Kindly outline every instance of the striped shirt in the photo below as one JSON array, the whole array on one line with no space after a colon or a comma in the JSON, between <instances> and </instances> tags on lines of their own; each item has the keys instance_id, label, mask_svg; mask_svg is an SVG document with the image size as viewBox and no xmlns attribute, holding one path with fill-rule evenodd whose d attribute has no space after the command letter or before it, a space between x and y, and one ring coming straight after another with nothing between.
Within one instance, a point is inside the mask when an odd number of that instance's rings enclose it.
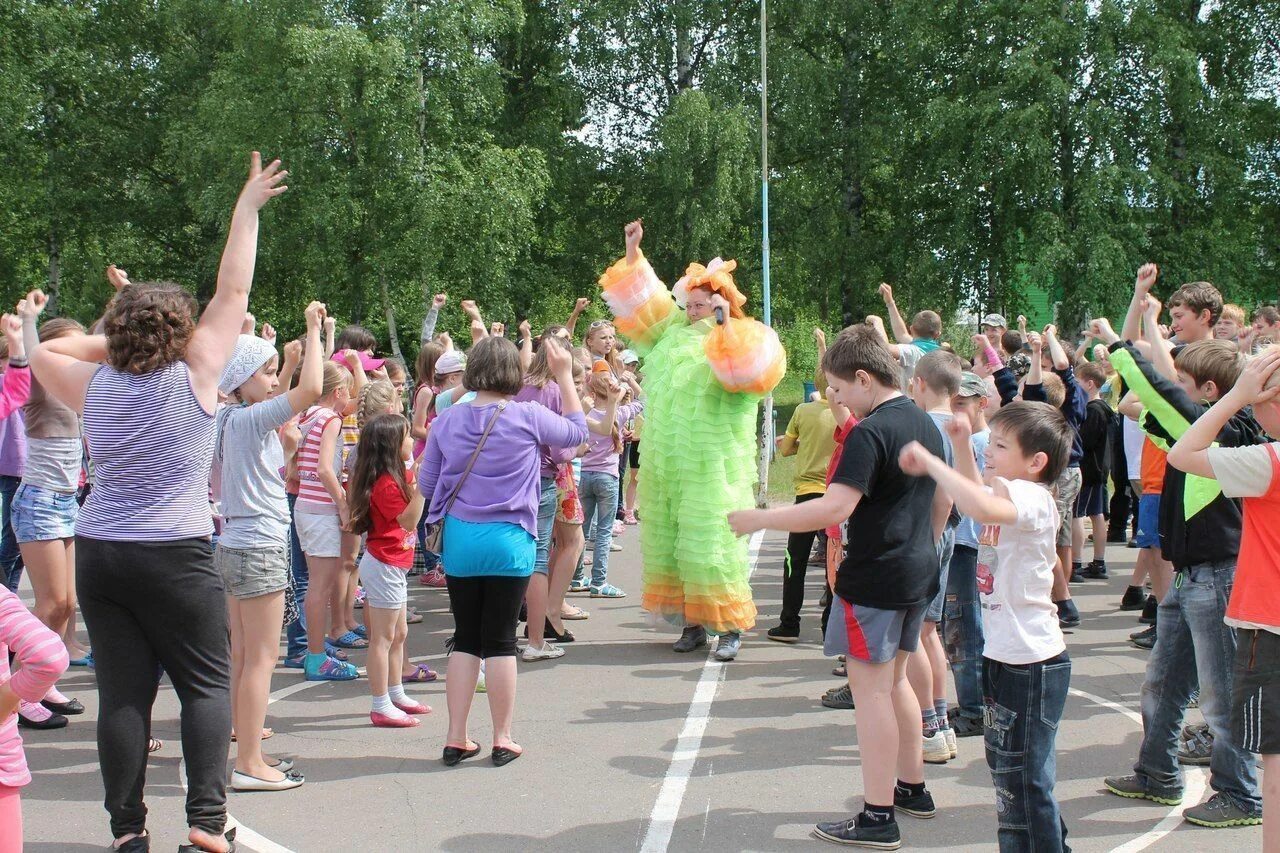
<instances>
[{"instance_id":1,"label":"striped shirt","mask_svg":"<svg viewBox=\"0 0 1280 853\"><path fill-rule=\"evenodd\" d=\"M0 684L6 684L22 699L33 703L41 700L68 666L68 654L59 637L29 612L18 597L0 584ZM31 780L18 730L17 715L13 714L0 723L0 786L19 787L28 784ZM14 654L19 670L10 677L9 654Z\"/></svg>"},{"instance_id":2,"label":"striped shirt","mask_svg":"<svg viewBox=\"0 0 1280 853\"><path fill-rule=\"evenodd\" d=\"M334 419L339 417L335 411L326 407L314 406L302 416L299 425L302 437L298 452L297 466L300 483L296 507L298 511L313 514L337 514L337 508L319 476L320 447L325 427ZM340 436L334 451L333 468L335 476L341 477L343 464L343 443Z\"/></svg>"},{"instance_id":3,"label":"striped shirt","mask_svg":"<svg viewBox=\"0 0 1280 853\"><path fill-rule=\"evenodd\" d=\"M166 541L210 537L214 531L209 500L209 480L215 431L215 416L204 409L192 389L190 371L185 362L179 361L145 374L127 374L104 364L92 378L84 403L84 426L89 454L95 465L95 484L75 523L77 535L112 541Z\"/></svg>"}]
</instances>

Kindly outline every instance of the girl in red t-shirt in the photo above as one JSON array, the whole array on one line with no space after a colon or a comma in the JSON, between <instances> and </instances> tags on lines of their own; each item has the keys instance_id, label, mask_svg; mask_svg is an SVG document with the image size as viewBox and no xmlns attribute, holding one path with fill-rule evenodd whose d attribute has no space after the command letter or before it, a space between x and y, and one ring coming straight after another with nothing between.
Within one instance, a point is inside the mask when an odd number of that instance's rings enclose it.
<instances>
[{"instance_id":1,"label":"girl in red t-shirt","mask_svg":"<svg viewBox=\"0 0 1280 853\"><path fill-rule=\"evenodd\" d=\"M412 440L409 421L399 413L378 414L363 425L356 462L348 487L352 534L367 534L366 551L358 566L366 597L365 615L369 631L367 670L373 701L370 721L378 727L411 727L419 725L415 715L430 713L430 708L405 695L402 682L402 669L407 631L407 574L413 564L417 522L423 513L424 497L412 484L416 482L416 463L412 463Z\"/></svg>"}]
</instances>

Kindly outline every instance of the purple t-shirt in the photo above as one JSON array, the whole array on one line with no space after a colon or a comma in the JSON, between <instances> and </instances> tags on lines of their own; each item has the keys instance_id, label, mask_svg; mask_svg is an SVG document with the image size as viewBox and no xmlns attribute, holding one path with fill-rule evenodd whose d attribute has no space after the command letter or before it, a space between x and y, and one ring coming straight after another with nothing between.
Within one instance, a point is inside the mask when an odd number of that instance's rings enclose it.
<instances>
[{"instance_id":1,"label":"purple t-shirt","mask_svg":"<svg viewBox=\"0 0 1280 853\"><path fill-rule=\"evenodd\" d=\"M541 388L527 383L513 399L514 402L535 402L558 415L562 412L562 403L559 385L555 382L549 382ZM568 448L544 446L541 450L541 476L548 479L554 479L559 465L573 460L576 456L577 450L576 446Z\"/></svg>"},{"instance_id":2,"label":"purple t-shirt","mask_svg":"<svg viewBox=\"0 0 1280 853\"><path fill-rule=\"evenodd\" d=\"M615 450L612 437L599 435L593 432L589 436L589 448L582 461L582 471L586 471L618 475L619 452ZM644 406L643 402L637 402L617 408L616 424L621 428L624 423L643 411ZM595 408L590 413L592 417L598 420L604 416L603 409Z\"/></svg>"},{"instance_id":3,"label":"purple t-shirt","mask_svg":"<svg viewBox=\"0 0 1280 853\"><path fill-rule=\"evenodd\" d=\"M26 452L25 427L21 408L17 408L6 418L0 420L0 476L23 477Z\"/></svg>"},{"instance_id":4,"label":"purple t-shirt","mask_svg":"<svg viewBox=\"0 0 1280 853\"><path fill-rule=\"evenodd\" d=\"M536 538L540 483L540 449L572 450L587 440L586 419L580 412L564 417L535 402L509 402L488 437L449 514L461 520L475 523L504 522L518 524ZM445 508L498 404L477 405L473 402L451 406L433 421L418 477L418 485L428 504L428 524L443 519Z\"/></svg>"}]
</instances>

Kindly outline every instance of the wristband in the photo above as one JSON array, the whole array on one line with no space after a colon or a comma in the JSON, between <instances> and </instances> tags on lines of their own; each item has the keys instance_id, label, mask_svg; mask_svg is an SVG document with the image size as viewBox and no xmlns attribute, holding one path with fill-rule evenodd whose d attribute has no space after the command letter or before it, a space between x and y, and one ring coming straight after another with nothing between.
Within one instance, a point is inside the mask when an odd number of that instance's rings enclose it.
<instances>
[{"instance_id":1,"label":"wristband","mask_svg":"<svg viewBox=\"0 0 1280 853\"><path fill-rule=\"evenodd\" d=\"M27 356L25 355L10 355L8 366L14 368L25 368L29 367L29 362Z\"/></svg>"}]
</instances>

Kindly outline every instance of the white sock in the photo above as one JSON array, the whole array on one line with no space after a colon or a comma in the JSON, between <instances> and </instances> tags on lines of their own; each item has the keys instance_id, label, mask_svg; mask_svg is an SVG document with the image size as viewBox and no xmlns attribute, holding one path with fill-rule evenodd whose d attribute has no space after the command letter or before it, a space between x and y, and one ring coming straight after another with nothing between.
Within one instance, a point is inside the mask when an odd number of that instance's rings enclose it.
<instances>
[{"instance_id":1,"label":"white sock","mask_svg":"<svg viewBox=\"0 0 1280 853\"><path fill-rule=\"evenodd\" d=\"M48 701L60 704L65 704L70 700L55 687L50 688L43 699Z\"/></svg>"},{"instance_id":2,"label":"white sock","mask_svg":"<svg viewBox=\"0 0 1280 853\"><path fill-rule=\"evenodd\" d=\"M392 703L408 703L411 701L405 692L402 684L389 685L389 698Z\"/></svg>"},{"instance_id":3,"label":"white sock","mask_svg":"<svg viewBox=\"0 0 1280 853\"><path fill-rule=\"evenodd\" d=\"M406 716L404 712L394 706L389 695L385 693L383 696L373 696L373 711L384 715L388 717L397 719Z\"/></svg>"}]
</instances>

